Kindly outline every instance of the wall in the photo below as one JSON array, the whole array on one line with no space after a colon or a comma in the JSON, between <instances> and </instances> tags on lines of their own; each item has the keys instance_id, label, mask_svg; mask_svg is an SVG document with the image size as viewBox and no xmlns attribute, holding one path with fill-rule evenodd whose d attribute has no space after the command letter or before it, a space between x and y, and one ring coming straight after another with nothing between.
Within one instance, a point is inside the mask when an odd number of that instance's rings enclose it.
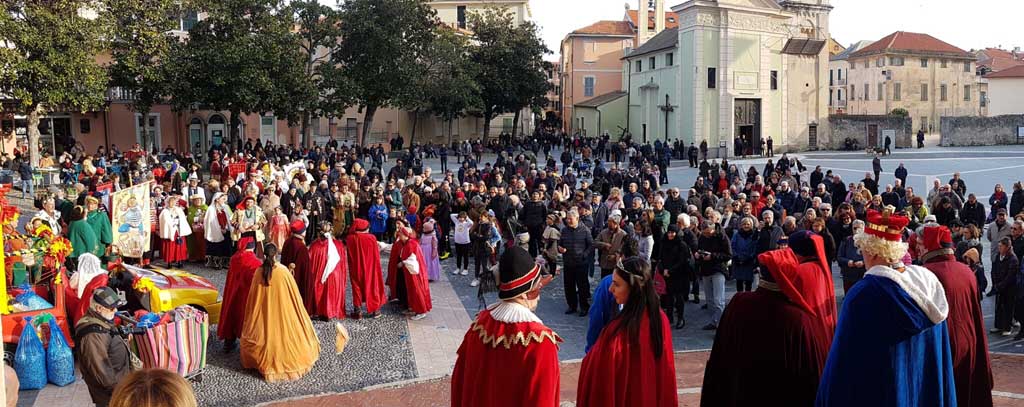
<instances>
[{"instance_id":1,"label":"wall","mask_svg":"<svg viewBox=\"0 0 1024 407\"><path fill-rule=\"evenodd\" d=\"M1018 138L1018 127L1024 127L1024 115L1004 115L992 117L941 117L941 129L940 146L980 146L1014 144L1021 144L1022 140Z\"/></svg>"},{"instance_id":2,"label":"wall","mask_svg":"<svg viewBox=\"0 0 1024 407\"><path fill-rule=\"evenodd\" d=\"M564 129L571 134L575 132L576 123L571 120L574 116L572 109L574 105L592 98L612 92L625 90L626 85L623 81L623 71L622 58L626 49L632 46L633 38L624 36L583 36L571 35L563 41L562 48L566 63L562 81L563 93L563 108L562 113ZM585 94L585 77L594 77L594 93L590 97Z\"/></svg>"},{"instance_id":3,"label":"wall","mask_svg":"<svg viewBox=\"0 0 1024 407\"><path fill-rule=\"evenodd\" d=\"M988 105L988 114L994 116L1016 114L1024 114L1024 78L989 78L988 89L989 104Z\"/></svg>"},{"instance_id":4,"label":"wall","mask_svg":"<svg viewBox=\"0 0 1024 407\"><path fill-rule=\"evenodd\" d=\"M664 140L666 133L664 112L659 108L665 104L665 98L667 94L675 111L669 112L668 135L670 141L680 138L677 122L680 111L680 98L677 86L681 71L678 47L664 50L628 59L630 72L630 94L628 102L629 130L635 141L642 142L645 124L647 140L652 142L657 139ZM673 66L666 66L667 53L673 53ZM649 60L652 56L656 58L656 69L649 69ZM639 60L643 61L643 72L636 73L636 63ZM613 135L621 131L612 131Z\"/></svg>"},{"instance_id":5,"label":"wall","mask_svg":"<svg viewBox=\"0 0 1024 407\"><path fill-rule=\"evenodd\" d=\"M895 136L893 140L894 148L908 148L913 146L915 133L912 124L912 120L908 117L885 115L831 115L828 120L832 137L828 147L832 149L842 149L846 138L852 138L858 140L861 148L868 148L868 125L878 125L878 147L884 146L884 130L895 130Z\"/></svg>"}]
</instances>

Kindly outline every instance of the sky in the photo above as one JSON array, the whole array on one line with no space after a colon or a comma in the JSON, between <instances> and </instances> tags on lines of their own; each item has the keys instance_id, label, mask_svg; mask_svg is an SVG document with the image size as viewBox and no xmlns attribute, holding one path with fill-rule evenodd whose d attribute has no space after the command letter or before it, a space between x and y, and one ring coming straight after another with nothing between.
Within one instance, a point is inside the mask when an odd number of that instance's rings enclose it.
<instances>
[{"instance_id":1,"label":"sky","mask_svg":"<svg viewBox=\"0 0 1024 407\"><path fill-rule=\"evenodd\" d=\"M877 40L896 31L927 33L941 40L966 50L1001 46L1005 49L1011 49L1015 46L1024 48L1024 0L832 0L833 9L830 16L830 29L832 37L845 46L860 40ZM546 44L555 54L548 55L547 60L557 60L558 43L570 32L601 20L619 20L623 18L627 1L635 10L639 0L531 0L532 19L542 28L542 36ZM683 0L666 0L667 11Z\"/></svg>"}]
</instances>

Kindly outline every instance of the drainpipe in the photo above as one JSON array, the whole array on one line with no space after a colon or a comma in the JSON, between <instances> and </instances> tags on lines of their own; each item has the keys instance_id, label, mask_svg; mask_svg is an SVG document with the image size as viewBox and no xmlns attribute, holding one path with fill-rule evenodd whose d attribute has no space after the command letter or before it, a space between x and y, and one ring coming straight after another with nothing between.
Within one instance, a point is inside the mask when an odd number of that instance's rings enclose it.
<instances>
[{"instance_id":1,"label":"drainpipe","mask_svg":"<svg viewBox=\"0 0 1024 407\"><path fill-rule=\"evenodd\" d=\"M110 146L109 139L109 112L110 106L108 105L104 112L104 133L105 151L109 151Z\"/></svg>"},{"instance_id":2,"label":"drainpipe","mask_svg":"<svg viewBox=\"0 0 1024 407\"><path fill-rule=\"evenodd\" d=\"M600 107L599 107L595 109L598 117L597 123L597 127L595 136L598 137L603 133L601 132L602 126L602 113L600 109Z\"/></svg>"},{"instance_id":3,"label":"drainpipe","mask_svg":"<svg viewBox=\"0 0 1024 407\"><path fill-rule=\"evenodd\" d=\"M632 65L628 59L626 59L627 71L627 115L626 128L627 132L630 128L631 98L631 67Z\"/></svg>"}]
</instances>

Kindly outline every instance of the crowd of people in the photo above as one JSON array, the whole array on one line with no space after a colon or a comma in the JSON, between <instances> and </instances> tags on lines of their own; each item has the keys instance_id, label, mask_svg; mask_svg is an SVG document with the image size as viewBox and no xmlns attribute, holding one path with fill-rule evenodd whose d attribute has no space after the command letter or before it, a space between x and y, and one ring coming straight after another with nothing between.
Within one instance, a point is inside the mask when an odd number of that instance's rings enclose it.
<instances>
[{"instance_id":1,"label":"crowd of people","mask_svg":"<svg viewBox=\"0 0 1024 407\"><path fill-rule=\"evenodd\" d=\"M1018 278L1024 249L1024 188L1017 182L1010 195L997 184L986 209L958 175L921 196L906 184L907 170L901 163L885 185L879 158L861 181L849 182L821 166L811 170L786 153L775 159L771 144L756 153L772 156L762 168L709 160L707 148L604 138L548 137L408 148L385 154L381 145L365 148L334 143L309 149L251 141L233 147L217 146L202 154L146 153L134 146L128 180L103 172L92 154L71 158L84 169L72 179L80 202L67 201L59 188L43 195L34 220L69 234L77 252L110 257L109 223L92 192L98 183L113 180L116 189L151 180L153 255L133 261L178 267L187 262L229 269L218 333L230 353L240 340L243 366L259 369L268 381L295 379L308 372L320 351L309 319L377 318L388 300L412 319L424 318L431 308L430 283L440 278L441 264L454 254L453 274L469 277L484 305L487 294L497 292L499 301L481 311L460 349L452 386L453 405L558 404L557 335L533 314L541 287L561 275L568 313L588 320L587 353L580 376L579 399L589 405L677 405L671 330L684 328L688 301L707 310L702 329L717 332L704 383L704 405L743 405L778 397L777 404L864 405L913 395L915 405L991 405L991 372L980 304L987 295L996 297L995 334L1012 336L1024 314L1024 278ZM687 157L700 174L686 193L667 186L670 160ZM839 266L846 298L840 315L832 286L832 266ZM444 160L452 153L458 165L436 172L422 161L435 152ZM993 243L991 282L985 276L981 238ZM743 348L767 346L769 358L747 358ZM726 305L725 284L733 280L739 293ZM868 375L881 392L858 391ZM484 149L498 153L494 162L482 162ZM618 381L608 370L636 372ZM767 390L783 383L794 390L781 393ZM287 343L266 332L290 332ZM345 292L349 282L353 298L346 310ZM390 259L382 264L382 247Z\"/></svg>"}]
</instances>

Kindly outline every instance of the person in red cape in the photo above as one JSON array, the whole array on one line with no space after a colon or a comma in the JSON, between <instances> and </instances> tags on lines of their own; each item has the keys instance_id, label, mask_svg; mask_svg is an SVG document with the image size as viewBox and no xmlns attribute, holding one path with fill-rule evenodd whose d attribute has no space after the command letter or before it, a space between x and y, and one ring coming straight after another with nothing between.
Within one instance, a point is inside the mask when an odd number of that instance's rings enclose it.
<instances>
[{"instance_id":1,"label":"person in red cape","mask_svg":"<svg viewBox=\"0 0 1024 407\"><path fill-rule=\"evenodd\" d=\"M419 242L415 238L416 233L404 220L399 220L396 224L396 241L392 246L389 259L387 283L390 293L389 299L397 301L400 308L406 308L413 314L411 319L416 320L423 319L431 309L432 305L425 261Z\"/></svg>"},{"instance_id":2,"label":"person in red cape","mask_svg":"<svg viewBox=\"0 0 1024 407\"><path fill-rule=\"evenodd\" d=\"M660 307L649 263L639 257L632 257L619 263L614 267L609 291L622 308L601 333L599 338L583 360L578 383L577 406L596 406L621 407L632 406L661 407L678 406L677 384L671 332L668 319Z\"/></svg>"},{"instance_id":3,"label":"person in red cape","mask_svg":"<svg viewBox=\"0 0 1024 407\"><path fill-rule=\"evenodd\" d=\"M305 223L297 219L288 226L291 232L291 236L284 242L281 254L281 263L290 269L296 282L301 297L304 299L308 297L307 286L309 280L310 260L308 249L305 243L305 234L306 228Z\"/></svg>"},{"instance_id":4,"label":"person in red cape","mask_svg":"<svg viewBox=\"0 0 1024 407\"><path fill-rule=\"evenodd\" d=\"M792 279L788 279L777 282L782 290L787 293L800 292L803 303L799 305L803 308L812 310L814 315L822 319L830 332L834 331L837 323L837 305L832 274L825 252L824 239L819 235L811 231L804 230L795 232L788 236L788 246L790 250L780 255L793 256L789 261L796 261L797 272Z\"/></svg>"},{"instance_id":5,"label":"person in red cape","mask_svg":"<svg viewBox=\"0 0 1024 407\"><path fill-rule=\"evenodd\" d=\"M736 294L723 313L705 371L701 394L701 405L709 407L762 405L777 406L809 406L814 403L820 378L831 346L833 330L804 297L820 298L825 296L819 290L832 290L825 287L814 288L801 285L807 278L802 273L818 273L814 268L801 268L797 256L788 248L759 254L758 261L762 265L761 278L756 291ZM823 244L823 239L811 237L815 248Z\"/></svg>"},{"instance_id":6,"label":"person in red cape","mask_svg":"<svg viewBox=\"0 0 1024 407\"><path fill-rule=\"evenodd\" d=\"M309 254L310 266L307 282L307 295L304 300L308 312L311 317L323 319L345 319L345 292L347 260L345 247L342 242L332 237L332 225L325 221L320 224L321 235L309 246Z\"/></svg>"},{"instance_id":7,"label":"person in red cape","mask_svg":"<svg viewBox=\"0 0 1024 407\"><path fill-rule=\"evenodd\" d=\"M480 312L468 331L457 352L457 359L451 379L451 407L529 406L534 407L554 407L559 405L560 381L558 346L563 340L533 313L537 306L541 289L551 278L542 275L541 269L525 249L513 247L506 250L499 262L499 302Z\"/></svg>"},{"instance_id":8,"label":"person in red cape","mask_svg":"<svg viewBox=\"0 0 1024 407\"><path fill-rule=\"evenodd\" d=\"M351 232L347 238L348 257L353 300L353 306L352 319L361 319L360 307L365 303L367 313L369 318L376 318L381 315L380 309L384 302L384 288L382 272L380 251L376 237L368 232L370 222L357 217L353 222Z\"/></svg>"},{"instance_id":9,"label":"person in red cape","mask_svg":"<svg viewBox=\"0 0 1024 407\"><path fill-rule=\"evenodd\" d=\"M230 352L236 347L238 339L241 335L245 319L247 299L255 271L263 262L254 254L255 240L251 238L244 238L238 241L238 251L230 258L221 311L218 327L218 337L224 341L224 352Z\"/></svg>"},{"instance_id":10,"label":"person in red cape","mask_svg":"<svg viewBox=\"0 0 1024 407\"><path fill-rule=\"evenodd\" d=\"M924 253L920 259L924 266L936 276L943 287L949 308L947 319L954 378L956 385L957 406L993 406L992 396L993 378L981 304L977 296L978 291L977 280L969 267L956 261L951 233L947 227L936 224L929 224L921 227L917 234L920 253Z\"/></svg>"}]
</instances>

